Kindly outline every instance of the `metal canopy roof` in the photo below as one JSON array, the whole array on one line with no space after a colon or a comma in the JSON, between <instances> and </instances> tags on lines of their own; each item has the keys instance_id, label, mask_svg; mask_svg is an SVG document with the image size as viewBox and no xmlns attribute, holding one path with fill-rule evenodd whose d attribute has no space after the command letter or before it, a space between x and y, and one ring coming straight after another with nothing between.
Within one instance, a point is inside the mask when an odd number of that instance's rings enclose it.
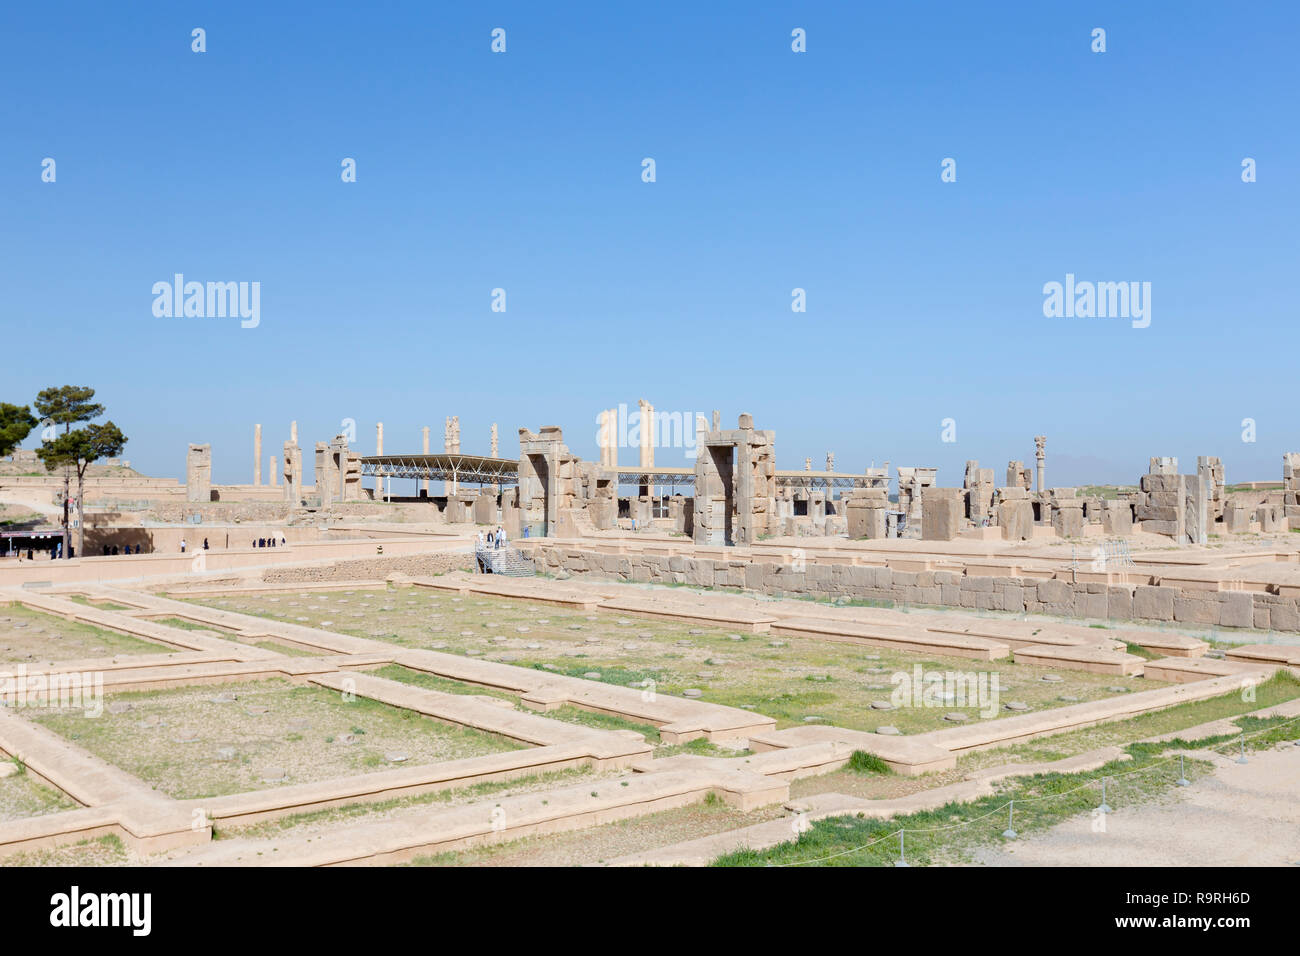
<instances>
[{"instance_id":1,"label":"metal canopy roof","mask_svg":"<svg viewBox=\"0 0 1300 956\"><path fill-rule=\"evenodd\" d=\"M517 484L518 460L466 454L427 454L368 456L360 458L363 476L383 475L401 479L451 480L461 482L487 484ZM867 482L867 475L820 471L788 471L776 470L775 479L778 486L812 488L851 488ZM629 485L662 484L693 485L695 477L694 469L667 467L619 467L618 482Z\"/></svg>"},{"instance_id":2,"label":"metal canopy roof","mask_svg":"<svg viewBox=\"0 0 1300 956\"><path fill-rule=\"evenodd\" d=\"M517 484L518 461L485 456L450 453L443 454L392 455L361 457L362 474L366 476L388 476L402 479L406 478L440 480L486 484Z\"/></svg>"}]
</instances>

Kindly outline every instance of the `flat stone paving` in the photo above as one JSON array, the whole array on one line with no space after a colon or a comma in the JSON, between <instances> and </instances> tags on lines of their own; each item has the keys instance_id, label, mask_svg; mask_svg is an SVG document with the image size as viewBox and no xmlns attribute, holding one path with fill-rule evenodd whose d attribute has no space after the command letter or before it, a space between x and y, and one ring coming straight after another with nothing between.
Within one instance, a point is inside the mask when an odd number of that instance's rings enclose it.
<instances>
[{"instance_id":1,"label":"flat stone paving","mask_svg":"<svg viewBox=\"0 0 1300 956\"><path fill-rule=\"evenodd\" d=\"M81 711L57 710L35 715L33 720L177 799L211 797L520 749L522 745L497 735L447 725L401 709L359 698L347 703L340 694L319 687L295 686L281 680L236 684L215 684L179 689L111 695L100 718L86 717Z\"/></svg>"}]
</instances>

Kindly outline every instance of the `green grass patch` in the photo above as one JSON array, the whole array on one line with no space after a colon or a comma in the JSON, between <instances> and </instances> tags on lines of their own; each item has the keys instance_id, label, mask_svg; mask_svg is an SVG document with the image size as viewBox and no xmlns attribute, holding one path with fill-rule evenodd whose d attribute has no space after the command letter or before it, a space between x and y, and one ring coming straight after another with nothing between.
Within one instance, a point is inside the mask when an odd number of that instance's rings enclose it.
<instances>
[{"instance_id":1,"label":"green grass patch","mask_svg":"<svg viewBox=\"0 0 1300 956\"><path fill-rule=\"evenodd\" d=\"M861 750L855 750L852 754L847 767L855 773L873 775L893 773L887 763L877 756Z\"/></svg>"}]
</instances>

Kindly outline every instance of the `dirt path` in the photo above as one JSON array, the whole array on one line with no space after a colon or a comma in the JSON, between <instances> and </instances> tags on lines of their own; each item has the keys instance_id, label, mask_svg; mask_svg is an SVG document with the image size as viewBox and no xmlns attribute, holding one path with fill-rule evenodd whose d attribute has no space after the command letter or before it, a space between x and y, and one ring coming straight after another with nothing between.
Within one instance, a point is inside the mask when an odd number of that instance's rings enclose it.
<instances>
[{"instance_id":1,"label":"dirt path","mask_svg":"<svg viewBox=\"0 0 1300 956\"><path fill-rule=\"evenodd\" d=\"M1106 832L1094 832L1091 816L1071 819L1041 834L1020 838L1012 848L987 849L976 852L976 863L999 866L1273 866L1300 863L1300 745L1252 754L1247 765L1238 765L1232 758L1216 758L1216 771L1187 788L1175 791L1170 801L1129 810L1119 807L1106 818Z\"/></svg>"}]
</instances>

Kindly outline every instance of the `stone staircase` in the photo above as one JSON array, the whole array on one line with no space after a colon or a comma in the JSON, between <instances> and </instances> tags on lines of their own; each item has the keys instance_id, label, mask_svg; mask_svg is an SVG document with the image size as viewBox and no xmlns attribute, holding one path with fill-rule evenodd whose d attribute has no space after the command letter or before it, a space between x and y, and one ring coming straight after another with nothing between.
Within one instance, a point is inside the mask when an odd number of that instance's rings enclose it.
<instances>
[{"instance_id":1,"label":"stone staircase","mask_svg":"<svg viewBox=\"0 0 1300 956\"><path fill-rule=\"evenodd\" d=\"M531 561L516 548L508 547L499 549L486 548L476 549L477 566L485 573L490 573L513 577L526 577L535 576L536 571Z\"/></svg>"}]
</instances>

